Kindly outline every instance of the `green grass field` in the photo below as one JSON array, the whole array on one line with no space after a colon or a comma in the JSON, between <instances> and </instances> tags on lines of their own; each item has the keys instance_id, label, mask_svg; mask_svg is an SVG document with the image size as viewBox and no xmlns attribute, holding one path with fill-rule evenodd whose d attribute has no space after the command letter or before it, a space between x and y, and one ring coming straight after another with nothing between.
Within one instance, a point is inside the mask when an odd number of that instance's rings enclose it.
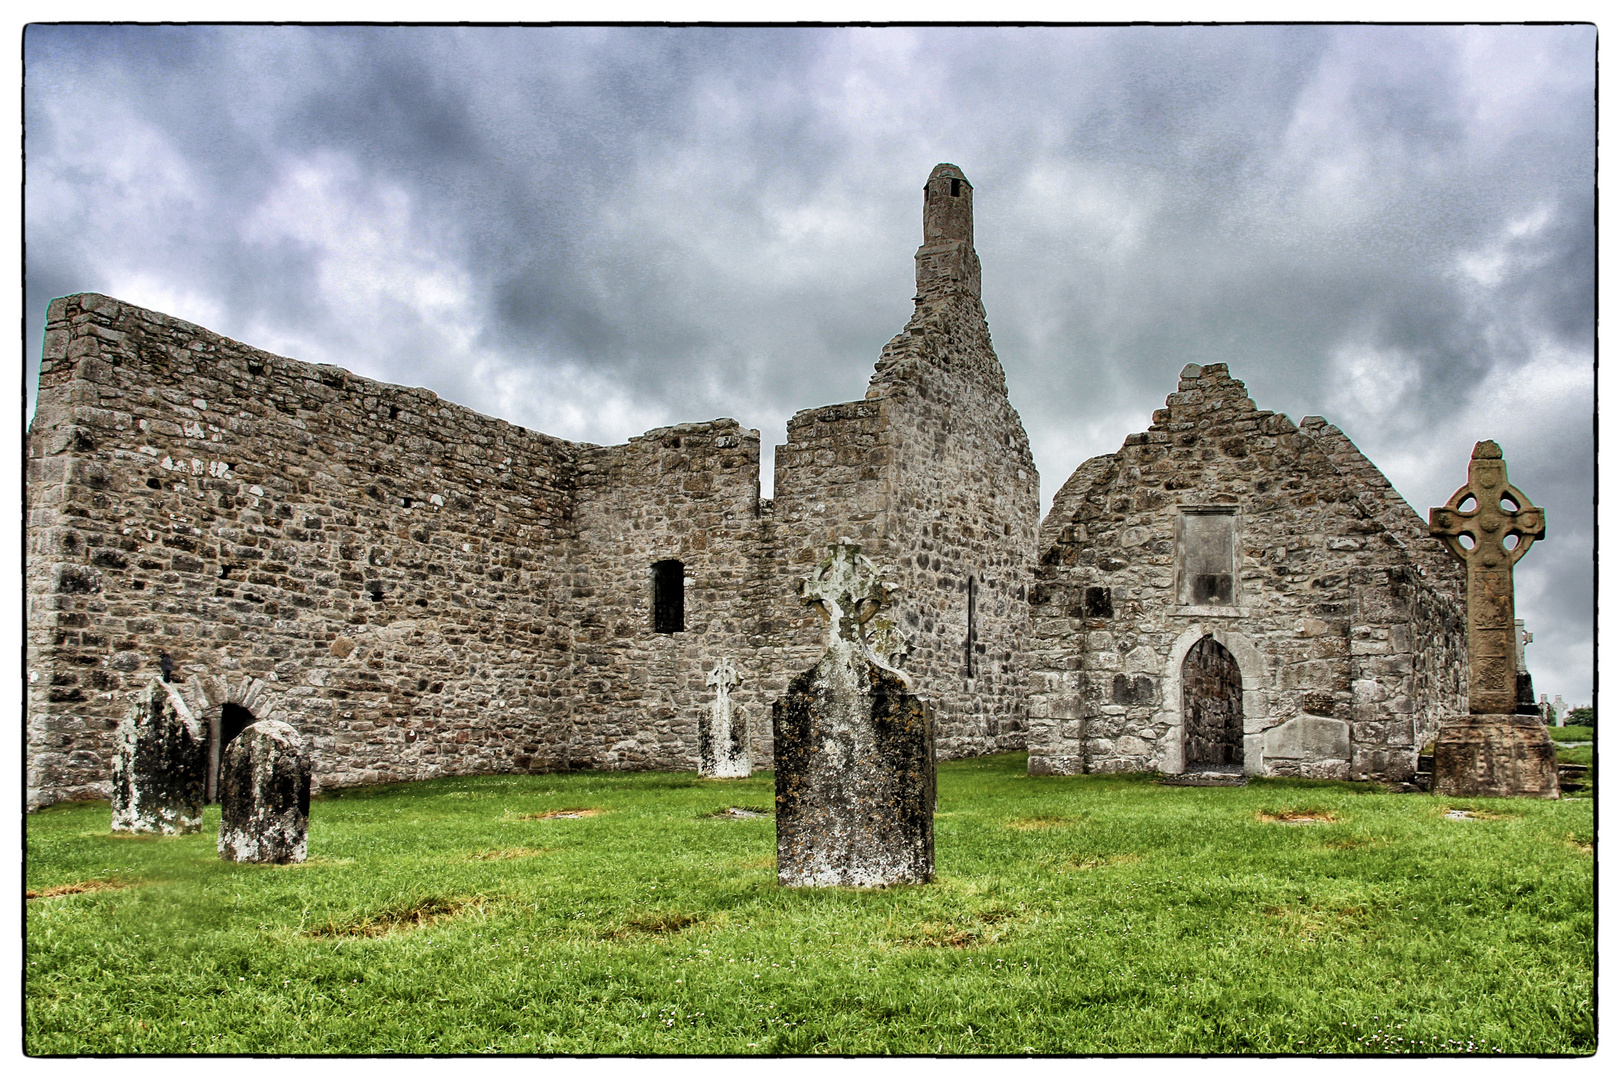
<instances>
[{"instance_id":1,"label":"green grass field","mask_svg":"<svg viewBox=\"0 0 1620 1080\"><path fill-rule=\"evenodd\" d=\"M52 807L27 821L26 1048L31 1054L180 1053L580 1053L603 1054L1590 1053L1594 1048L1593 803L1390 795L1370 785L1259 780L1243 788L1171 788L1144 776L1026 777L1022 754L940 766L936 884L877 890L785 890L775 885L773 820L726 812L772 805L771 776L714 782L686 774L607 773L461 778L338 792L313 803L309 862L286 867L225 864L214 853L215 807L201 835L166 839L111 837L106 803Z\"/></svg>"}]
</instances>

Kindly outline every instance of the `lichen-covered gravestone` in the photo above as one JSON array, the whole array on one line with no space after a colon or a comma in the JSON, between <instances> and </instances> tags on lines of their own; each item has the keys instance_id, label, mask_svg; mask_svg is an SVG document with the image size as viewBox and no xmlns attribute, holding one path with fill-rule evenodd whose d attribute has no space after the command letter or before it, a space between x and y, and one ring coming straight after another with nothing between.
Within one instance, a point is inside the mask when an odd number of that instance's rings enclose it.
<instances>
[{"instance_id":1,"label":"lichen-covered gravestone","mask_svg":"<svg viewBox=\"0 0 1620 1080\"><path fill-rule=\"evenodd\" d=\"M201 826L207 774L207 736L203 725L195 718L178 692L167 682L154 678L138 695L116 730L112 783L112 832L182 834L197 832Z\"/></svg>"},{"instance_id":2,"label":"lichen-covered gravestone","mask_svg":"<svg viewBox=\"0 0 1620 1080\"><path fill-rule=\"evenodd\" d=\"M1509 482L1500 447L1491 440L1476 444L1469 467L1469 480L1444 507L1431 509L1430 534L1441 540L1466 567L1469 670L1469 716L1444 719L1435 742L1433 791L1444 796L1559 797L1556 751L1539 714L1518 714L1520 631L1515 622L1512 568L1535 541L1545 537L1545 514Z\"/></svg>"},{"instance_id":3,"label":"lichen-covered gravestone","mask_svg":"<svg viewBox=\"0 0 1620 1080\"><path fill-rule=\"evenodd\" d=\"M927 703L911 693L909 680L872 647L872 639L891 640L891 628L873 619L894 591L853 543L831 544L831 554L804 584L801 596L828 619L827 649L818 665L792 679L784 696L773 704L778 880L786 886L877 886L931 881L934 869L933 826L936 786L933 712Z\"/></svg>"},{"instance_id":4,"label":"lichen-covered gravestone","mask_svg":"<svg viewBox=\"0 0 1620 1080\"><path fill-rule=\"evenodd\" d=\"M298 734L289 724L263 719L244 729L226 748L221 767L220 793L222 813L217 845L220 857L237 862L296 863L306 859L308 817L311 782L311 760Z\"/></svg>"},{"instance_id":5,"label":"lichen-covered gravestone","mask_svg":"<svg viewBox=\"0 0 1620 1080\"><path fill-rule=\"evenodd\" d=\"M729 693L743 681L730 657L721 657L707 677L706 684L716 689L708 723L700 731L699 774L720 778L747 778L751 773L751 762L746 736L746 724L738 722Z\"/></svg>"}]
</instances>

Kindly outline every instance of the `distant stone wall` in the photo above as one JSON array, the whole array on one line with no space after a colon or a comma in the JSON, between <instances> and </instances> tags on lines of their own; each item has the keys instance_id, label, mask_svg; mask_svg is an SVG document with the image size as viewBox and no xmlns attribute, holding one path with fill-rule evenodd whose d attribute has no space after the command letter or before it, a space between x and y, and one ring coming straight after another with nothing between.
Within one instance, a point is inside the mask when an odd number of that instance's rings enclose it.
<instances>
[{"instance_id":1,"label":"distant stone wall","mask_svg":"<svg viewBox=\"0 0 1620 1080\"><path fill-rule=\"evenodd\" d=\"M696 769L698 761L698 725L707 714L714 694L705 678L722 656L730 656L744 682L732 692L733 710L756 732L769 732L769 699L761 694L763 648L773 632L761 615L760 576L764 571L759 498L759 434L728 419L656 429L623 445L580 450L574 542L567 567L575 657L573 763L612 768ZM653 626L653 563L677 559L683 566L684 631L659 633Z\"/></svg>"},{"instance_id":2,"label":"distant stone wall","mask_svg":"<svg viewBox=\"0 0 1620 1080\"><path fill-rule=\"evenodd\" d=\"M917 311L909 326L886 347L870 392L897 401L893 451L897 469L890 534L893 566L904 589L894 605L895 617L911 646L906 666L935 707L937 744L942 758L1024 748L1030 626L1028 592L1039 519L1038 476L1020 418L1008 402L1002 370L992 348L982 306L972 291L922 289Z\"/></svg>"},{"instance_id":3,"label":"distant stone wall","mask_svg":"<svg viewBox=\"0 0 1620 1080\"><path fill-rule=\"evenodd\" d=\"M846 535L901 588L888 613L907 644L902 667L935 710L937 750L942 758L1024 748L1025 655L1029 638L1028 582L1039 518L1038 476L1021 421L1008 400L1004 373L993 349L979 293L980 265L972 246L972 187L954 166L940 165L924 189L924 242L916 254L918 292L913 318L882 350L864 400L800 412L789 424L789 443L778 448L773 536L780 578L795 584L826 555L826 545ZM776 621L787 629L783 668L793 674L815 662L821 651L820 627L796 599L786 595Z\"/></svg>"},{"instance_id":4,"label":"distant stone wall","mask_svg":"<svg viewBox=\"0 0 1620 1080\"><path fill-rule=\"evenodd\" d=\"M785 694L789 680L818 661L824 646L824 622L799 596L799 585L828 554L828 546L846 537L861 545L866 556L891 573L894 554L888 545L893 489L890 403L881 399L850 402L799 411L788 422L786 443L776 447L773 509L764 534L769 560L768 580L775 583L774 589L762 594L772 626L773 662L763 688L768 701Z\"/></svg>"},{"instance_id":5,"label":"distant stone wall","mask_svg":"<svg viewBox=\"0 0 1620 1080\"><path fill-rule=\"evenodd\" d=\"M1423 546L1434 544L1411 525L1416 517L1338 430L1299 429L1285 416L1258 410L1223 365L1190 366L1147 432L1130 436L1117 454L1091 459L1061 491L1041 530L1042 553L1032 600L1034 636L1029 746L1031 772L1184 770L1182 662L1199 639L1213 636L1242 672L1243 768L1255 774L1406 779L1430 724L1458 703L1463 630L1457 580ZM1219 573L1221 529L1230 529L1230 573Z\"/></svg>"},{"instance_id":6,"label":"distant stone wall","mask_svg":"<svg viewBox=\"0 0 1620 1080\"><path fill-rule=\"evenodd\" d=\"M38 399L28 443L28 795L30 806L107 794L112 732L130 694L169 656L176 684L216 731L238 730L243 714L289 722L310 744L316 788L447 775L580 767L696 769L714 665L729 658L739 680L729 696L758 768L772 763L769 705L822 653L823 627L797 590L834 542L849 536L905 588L895 608L920 693L939 704L939 752L951 757L1022 746L1027 579L1038 513L1036 473L979 305L969 183L954 166L940 166L926 187L916 315L880 356L866 399L799 412L777 454L775 503L759 499L759 434L729 419L659 428L618 447L570 443L472 412L434 395L272 355L171 317L89 293L51 303ZM677 593L682 617L666 626L654 619L656 580Z\"/></svg>"}]
</instances>

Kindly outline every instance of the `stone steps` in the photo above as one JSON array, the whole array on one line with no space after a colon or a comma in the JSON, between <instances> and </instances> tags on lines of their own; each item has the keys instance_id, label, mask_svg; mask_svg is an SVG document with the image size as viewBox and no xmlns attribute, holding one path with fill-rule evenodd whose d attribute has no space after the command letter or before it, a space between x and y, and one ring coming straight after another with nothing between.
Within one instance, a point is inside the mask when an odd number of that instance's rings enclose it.
<instances>
[{"instance_id":1,"label":"stone steps","mask_svg":"<svg viewBox=\"0 0 1620 1080\"><path fill-rule=\"evenodd\" d=\"M1240 771L1228 770L1204 770L1173 775L1167 775L1161 778L1159 783L1171 786L1246 786L1247 776Z\"/></svg>"}]
</instances>

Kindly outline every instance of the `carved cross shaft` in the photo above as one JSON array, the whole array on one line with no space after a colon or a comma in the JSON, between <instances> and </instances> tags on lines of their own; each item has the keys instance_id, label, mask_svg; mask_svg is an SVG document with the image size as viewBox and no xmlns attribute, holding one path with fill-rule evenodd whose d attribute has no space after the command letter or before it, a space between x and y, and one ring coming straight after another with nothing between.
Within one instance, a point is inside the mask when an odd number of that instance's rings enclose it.
<instances>
[{"instance_id":1,"label":"carved cross shaft","mask_svg":"<svg viewBox=\"0 0 1620 1080\"><path fill-rule=\"evenodd\" d=\"M1444 507L1431 508L1429 530L1464 564L1467 574L1467 600L1470 712L1474 714L1514 714L1517 704L1517 651L1512 568L1535 541L1545 538L1545 515L1509 482L1500 446L1492 441L1477 442L1469 465L1469 482L1457 491Z\"/></svg>"}]
</instances>

